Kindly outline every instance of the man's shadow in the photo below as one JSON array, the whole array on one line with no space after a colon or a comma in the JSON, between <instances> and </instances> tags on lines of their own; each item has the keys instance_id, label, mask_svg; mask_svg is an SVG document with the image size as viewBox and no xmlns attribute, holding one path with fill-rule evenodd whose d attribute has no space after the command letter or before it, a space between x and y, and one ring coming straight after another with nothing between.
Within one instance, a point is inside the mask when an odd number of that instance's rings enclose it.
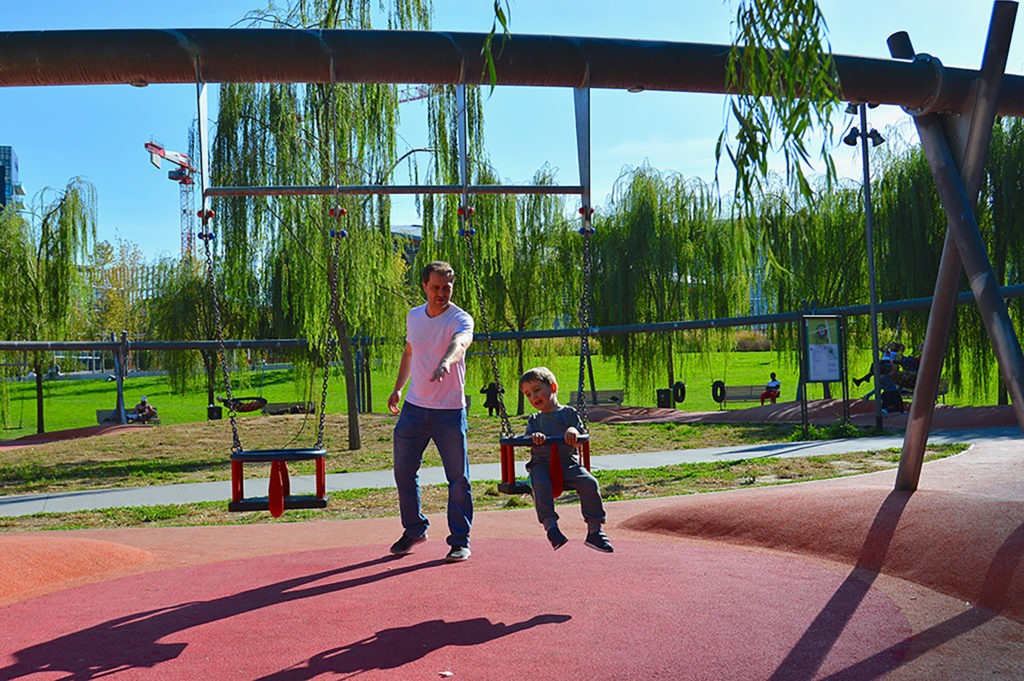
<instances>
[{"instance_id":1,"label":"man's shadow","mask_svg":"<svg viewBox=\"0 0 1024 681\"><path fill-rule=\"evenodd\" d=\"M198 601L127 615L14 652L14 663L0 669L0 679L12 679L44 672L61 672L76 680L91 679L132 668L150 668L175 658L187 647L187 643L159 643L164 639L191 628L276 605L338 592L445 564L439 560L386 569L364 576L316 584L356 570L389 564L399 558L394 556L387 556L352 565L302 576L204 601Z\"/></svg>"},{"instance_id":2,"label":"man's shadow","mask_svg":"<svg viewBox=\"0 0 1024 681\"><path fill-rule=\"evenodd\" d=\"M799 681L818 677L818 671L872 586L882 568L897 525L913 492L909 491L893 491L886 498L878 512L864 542L857 564L770 678L774 681ZM826 678L830 680L879 678L930 651L992 620L1004 606L1014 574L1024 558L1024 523L1010 534L993 557L980 590L974 599L975 606L918 634L908 637Z\"/></svg>"},{"instance_id":3,"label":"man's shadow","mask_svg":"<svg viewBox=\"0 0 1024 681\"><path fill-rule=\"evenodd\" d=\"M773 681L798 681L815 678L819 669L862 602L871 589L880 571L900 519L913 492L907 491L892 491L884 500L869 529L856 564L850 573L769 679ZM903 651L891 651L891 654L901 657ZM862 678L875 678L872 674Z\"/></svg>"},{"instance_id":4,"label":"man's shadow","mask_svg":"<svg viewBox=\"0 0 1024 681\"><path fill-rule=\"evenodd\" d=\"M571 620L569 615L546 614L535 616L527 620L509 625L500 622L493 623L483 617L450 622L439 619L422 622L414 625L381 630L374 635L319 654L311 658L304 664L262 677L258 681L299 681L318 677L324 674L356 674L371 670L396 669L448 646L475 646L543 624L559 624Z\"/></svg>"},{"instance_id":5,"label":"man's shadow","mask_svg":"<svg viewBox=\"0 0 1024 681\"><path fill-rule=\"evenodd\" d=\"M985 624L999 616L1007 601L1008 593L1014 574L1024 558L1024 523L1015 529L999 548L989 566L973 607L895 644L889 648L831 675L827 679L834 681L845 679L853 680L867 678L867 670L879 670L882 675L912 661L952 640Z\"/></svg>"}]
</instances>

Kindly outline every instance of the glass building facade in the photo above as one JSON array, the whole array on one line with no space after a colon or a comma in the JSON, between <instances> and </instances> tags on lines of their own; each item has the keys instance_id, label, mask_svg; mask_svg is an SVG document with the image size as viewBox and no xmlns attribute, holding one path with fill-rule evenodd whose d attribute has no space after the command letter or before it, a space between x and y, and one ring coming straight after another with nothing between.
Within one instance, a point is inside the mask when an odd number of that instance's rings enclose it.
<instances>
[{"instance_id":1,"label":"glass building facade","mask_svg":"<svg viewBox=\"0 0 1024 681\"><path fill-rule=\"evenodd\" d=\"M25 193L20 182L20 176L18 166L18 158L12 147L0 145L0 173L3 183L2 206L8 205L12 199L21 204L17 197L24 196Z\"/></svg>"}]
</instances>

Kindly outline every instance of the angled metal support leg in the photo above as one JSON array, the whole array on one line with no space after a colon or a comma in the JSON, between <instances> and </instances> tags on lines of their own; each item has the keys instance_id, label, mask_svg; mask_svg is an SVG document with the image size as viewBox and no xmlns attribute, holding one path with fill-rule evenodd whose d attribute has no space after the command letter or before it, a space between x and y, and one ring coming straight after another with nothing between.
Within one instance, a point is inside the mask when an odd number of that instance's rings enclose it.
<instances>
[{"instance_id":1,"label":"angled metal support leg","mask_svg":"<svg viewBox=\"0 0 1024 681\"><path fill-rule=\"evenodd\" d=\"M950 222L950 229L996 355L1003 378L1007 385L1019 423L1024 425L1024 357L1005 302L999 291L999 285L988 257L972 206L953 160L952 154L936 119L927 118L916 121L924 150L932 170L939 194Z\"/></svg>"},{"instance_id":2,"label":"angled metal support leg","mask_svg":"<svg viewBox=\"0 0 1024 681\"><path fill-rule=\"evenodd\" d=\"M1020 350L1001 297L996 293L994 301L990 289L996 284L973 214L981 184L995 117L995 107L1006 62L1016 14L1016 2L997 1L994 5L980 76L974 87L974 108L970 117L957 120L930 113L915 119L937 183L946 187L942 202L950 219L938 275L895 487L899 490L917 489L949 335L953 320L965 248L972 262L968 270L977 299L1004 372L1017 373L1012 367L1019 362ZM913 49L905 33L890 37L890 50L895 58L908 58L913 55ZM965 209L969 212L973 226L960 222ZM1004 354L1013 355L1015 346L1018 359L1001 356L1000 346ZM1019 410L1017 419L1024 424ZM955 144L957 154L949 150ZM954 215L960 224L954 225Z\"/></svg>"}]
</instances>

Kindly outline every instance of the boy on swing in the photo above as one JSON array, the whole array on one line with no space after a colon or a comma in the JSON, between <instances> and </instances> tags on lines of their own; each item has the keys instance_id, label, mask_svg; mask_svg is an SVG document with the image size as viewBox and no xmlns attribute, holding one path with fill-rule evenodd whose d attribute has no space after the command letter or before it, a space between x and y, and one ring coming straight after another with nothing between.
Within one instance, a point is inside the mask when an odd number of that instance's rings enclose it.
<instances>
[{"instance_id":1,"label":"boy on swing","mask_svg":"<svg viewBox=\"0 0 1024 681\"><path fill-rule=\"evenodd\" d=\"M528 417L526 433L532 440L531 459L527 465L533 490L533 497L538 519L546 529L548 539L553 549L560 549L568 540L558 527L549 468L551 453L550 447L544 445L547 436L565 439L558 449L565 487L576 490L580 498L582 514L587 524L588 532L585 543L589 548L608 553L615 551L601 528L606 518L597 481L580 463L576 447L577 439L584 426L575 408L561 405L557 399L557 384L554 374L545 367L536 367L524 373L519 382L520 390L538 412Z\"/></svg>"}]
</instances>

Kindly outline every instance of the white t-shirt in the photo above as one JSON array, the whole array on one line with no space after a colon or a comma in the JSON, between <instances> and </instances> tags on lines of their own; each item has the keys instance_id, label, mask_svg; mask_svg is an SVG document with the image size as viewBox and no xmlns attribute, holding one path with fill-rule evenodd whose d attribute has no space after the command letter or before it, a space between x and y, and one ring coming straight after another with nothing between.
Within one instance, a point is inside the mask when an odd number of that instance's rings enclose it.
<instances>
[{"instance_id":1,"label":"white t-shirt","mask_svg":"<svg viewBox=\"0 0 1024 681\"><path fill-rule=\"evenodd\" d=\"M405 400L417 406L432 409L460 409L465 407L464 393L466 370L464 357L452 365L450 374L442 381L429 381L434 372L456 333L467 333L472 336L475 322L468 313L452 303L442 314L432 318L427 315L426 304L411 309L407 315L406 325L407 329L406 340L412 347L409 387Z\"/></svg>"}]
</instances>

